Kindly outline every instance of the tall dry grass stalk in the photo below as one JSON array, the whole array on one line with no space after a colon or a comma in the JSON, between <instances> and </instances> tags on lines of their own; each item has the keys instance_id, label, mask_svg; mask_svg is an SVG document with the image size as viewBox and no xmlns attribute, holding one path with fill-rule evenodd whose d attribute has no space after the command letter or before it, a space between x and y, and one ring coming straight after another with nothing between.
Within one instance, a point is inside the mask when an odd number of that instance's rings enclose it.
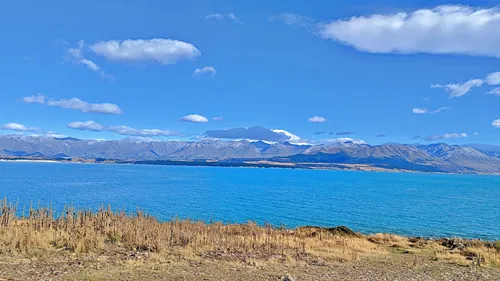
<instances>
[{"instance_id":1,"label":"tall dry grass stalk","mask_svg":"<svg viewBox=\"0 0 500 281\"><path fill-rule=\"evenodd\" d=\"M112 211L110 207L102 208L94 212L66 207L59 217L54 217L55 211L50 207L30 207L28 214L16 217L17 207L4 200L0 206L0 253L29 253L34 250L55 248L68 250L77 253L97 252L110 245L120 246L132 251L143 251L153 253L177 255L181 257L204 257L241 259L254 258L270 258L286 260L305 260L315 258L326 261L331 260L354 260L361 254L382 251L380 247L368 241L360 235L339 233L319 228L303 228L295 230L274 227L270 225L260 226L252 222L244 224L227 224L175 219L168 222L162 222L139 211L134 214Z\"/></svg>"},{"instance_id":2,"label":"tall dry grass stalk","mask_svg":"<svg viewBox=\"0 0 500 281\"><path fill-rule=\"evenodd\" d=\"M393 249L409 249L416 253L421 252L431 253L436 259L449 261L460 264L479 263L483 265L500 265L500 243L485 242L473 240L444 240L433 241L386 234L376 234L367 236L355 233L344 227L330 228L304 227L293 230L273 227L269 225L260 226L252 222L241 224L206 223L198 221L174 219L168 222L160 222L156 219L139 211L133 214L112 211L110 207L100 209L94 212L67 207L56 217L53 208L38 205L35 209L31 206L26 214L18 215L18 207L4 199L0 204L0 254L29 254L42 251L64 250L76 253L92 253L104 251L114 247L130 251L152 253L162 256L187 259L208 258L248 261L261 259L288 262L304 261L319 264L331 261L348 261L357 259L362 256L379 256L394 253Z\"/></svg>"}]
</instances>

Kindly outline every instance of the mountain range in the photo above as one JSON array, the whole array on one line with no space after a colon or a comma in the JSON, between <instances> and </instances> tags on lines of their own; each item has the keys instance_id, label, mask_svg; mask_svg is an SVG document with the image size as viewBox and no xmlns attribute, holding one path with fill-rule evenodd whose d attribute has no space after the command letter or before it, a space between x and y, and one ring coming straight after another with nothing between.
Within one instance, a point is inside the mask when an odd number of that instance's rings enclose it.
<instances>
[{"instance_id":1,"label":"mountain range","mask_svg":"<svg viewBox=\"0 0 500 281\"><path fill-rule=\"evenodd\" d=\"M198 161L231 162L266 161L272 163L307 163L312 166L331 164L356 165L365 165L387 169L452 173L477 173L500 174L500 146L496 145L471 144L467 145L449 145L444 143L428 144L406 144L392 143L377 145L354 143L349 141L317 145L300 145L287 142L271 143L259 141L253 142L244 140L240 141L207 140L197 141L151 141L121 140L82 140L74 138L56 138L14 135L0 136L0 158L7 158L23 157L48 159L71 158L118 160L131 162L140 161Z\"/></svg>"}]
</instances>

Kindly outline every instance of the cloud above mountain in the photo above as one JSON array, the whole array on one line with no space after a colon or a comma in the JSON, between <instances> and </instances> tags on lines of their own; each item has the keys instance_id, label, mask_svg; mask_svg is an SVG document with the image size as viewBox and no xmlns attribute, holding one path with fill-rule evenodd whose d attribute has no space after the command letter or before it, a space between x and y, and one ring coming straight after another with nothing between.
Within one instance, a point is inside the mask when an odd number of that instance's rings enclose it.
<instances>
[{"instance_id":1,"label":"cloud above mountain","mask_svg":"<svg viewBox=\"0 0 500 281\"><path fill-rule=\"evenodd\" d=\"M362 144L366 144L366 141L360 139L356 139L344 137L344 138L327 139L323 139L317 142L320 143L347 143Z\"/></svg>"},{"instance_id":2,"label":"cloud above mountain","mask_svg":"<svg viewBox=\"0 0 500 281\"><path fill-rule=\"evenodd\" d=\"M153 129L138 129L126 126L111 126L107 127L93 121L86 121L84 122L72 122L67 125L68 128L73 129L84 131L105 132L111 132L116 133L121 135L143 137L149 137L172 136L177 136L178 133L171 131L167 130Z\"/></svg>"},{"instance_id":3,"label":"cloud above mountain","mask_svg":"<svg viewBox=\"0 0 500 281\"><path fill-rule=\"evenodd\" d=\"M103 126L100 124L93 121L77 122L79 121L75 122L72 122L67 125L68 128L86 131L94 131L99 132L104 130L104 126Z\"/></svg>"},{"instance_id":4,"label":"cloud above mountain","mask_svg":"<svg viewBox=\"0 0 500 281\"><path fill-rule=\"evenodd\" d=\"M349 135L356 134L353 132L347 131L341 131L343 132L338 132L334 133L338 136Z\"/></svg>"},{"instance_id":5,"label":"cloud above mountain","mask_svg":"<svg viewBox=\"0 0 500 281\"><path fill-rule=\"evenodd\" d=\"M328 23L320 23L318 30L320 36L355 48L360 51L372 53L384 53L407 54L421 53L434 54L456 54L480 56L500 57L500 13L500 8L476 8L459 5L444 5L429 9L420 9L409 12L403 12L388 14L375 14L364 16L356 16L346 19L334 20Z\"/></svg>"},{"instance_id":6,"label":"cloud above mountain","mask_svg":"<svg viewBox=\"0 0 500 281\"><path fill-rule=\"evenodd\" d=\"M22 101L26 103L36 103L54 107L59 107L61 108L78 110L85 113L97 113L118 115L124 113L118 105L110 103L90 103L83 101L78 98L74 97L69 99L59 99L61 100L48 99L40 94L36 96L23 97Z\"/></svg>"},{"instance_id":7,"label":"cloud above mountain","mask_svg":"<svg viewBox=\"0 0 500 281\"><path fill-rule=\"evenodd\" d=\"M447 139L452 139L465 138L469 136L465 133L445 133L447 134L439 135L434 135L426 137L425 138L424 140L429 141L433 141Z\"/></svg>"},{"instance_id":8,"label":"cloud above mountain","mask_svg":"<svg viewBox=\"0 0 500 281\"><path fill-rule=\"evenodd\" d=\"M234 128L222 130L210 130L205 132L205 136L210 138L231 139L238 139L261 140L275 142L289 141L296 142L301 140L299 137L287 131L278 129L271 129L265 128L261 126L253 126L255 127L241 128Z\"/></svg>"},{"instance_id":9,"label":"cloud above mountain","mask_svg":"<svg viewBox=\"0 0 500 281\"><path fill-rule=\"evenodd\" d=\"M42 130L38 128L30 127L28 127L22 124L16 123L9 123L2 125L0 128L4 130L8 130L20 132L41 132Z\"/></svg>"}]
</instances>

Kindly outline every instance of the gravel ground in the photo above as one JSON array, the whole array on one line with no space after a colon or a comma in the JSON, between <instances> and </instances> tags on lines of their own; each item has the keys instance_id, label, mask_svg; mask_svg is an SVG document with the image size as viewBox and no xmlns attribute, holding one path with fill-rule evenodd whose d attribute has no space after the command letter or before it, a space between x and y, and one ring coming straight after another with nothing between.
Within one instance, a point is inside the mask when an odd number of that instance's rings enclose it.
<instances>
[{"instance_id":1,"label":"gravel ground","mask_svg":"<svg viewBox=\"0 0 500 281\"><path fill-rule=\"evenodd\" d=\"M442 280L456 281L463 280L500 280L500 268L491 268L453 265L444 262L421 258L417 261L412 255L396 254L390 255L379 258L372 257L364 258L351 262L339 262L326 265L294 264L294 265L272 262L260 261L248 263L237 261L227 261L208 259L200 259L196 261L178 260L156 261L143 256L105 253L100 255L84 256L67 255L52 257L43 257L27 259L5 255L0 255L0 280L201 280L205 281L212 280L327 280L391 281Z\"/></svg>"}]
</instances>

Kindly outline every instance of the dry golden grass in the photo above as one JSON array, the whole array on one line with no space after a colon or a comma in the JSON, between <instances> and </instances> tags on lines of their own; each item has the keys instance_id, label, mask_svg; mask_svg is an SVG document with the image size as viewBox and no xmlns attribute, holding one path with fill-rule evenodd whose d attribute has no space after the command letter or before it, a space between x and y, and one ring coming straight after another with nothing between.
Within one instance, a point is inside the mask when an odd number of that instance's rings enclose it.
<instances>
[{"instance_id":1,"label":"dry golden grass","mask_svg":"<svg viewBox=\"0 0 500 281\"><path fill-rule=\"evenodd\" d=\"M211 259L242 262L248 264L275 263L303 263L319 265L335 262L353 261L365 257L382 257L386 255L402 254L427 255L437 260L466 265L481 265L496 266L500 265L500 243L485 242L476 240L443 239L434 241L387 234L360 235L344 227L331 228L303 227L294 230L273 227L269 225L260 226L252 222L245 224L229 224L215 223L207 224L203 222L177 219L167 222L160 222L156 219L141 212L130 214L123 212L114 212L109 208L102 208L95 212L66 208L61 216L55 217L52 208L30 208L28 214L17 216L17 207L4 200L0 205L0 255L16 255L33 256L45 251L87 254L101 252L112 247L118 247L128 251L147 253L149 257L159 260L178 259L190 260Z\"/></svg>"}]
</instances>

